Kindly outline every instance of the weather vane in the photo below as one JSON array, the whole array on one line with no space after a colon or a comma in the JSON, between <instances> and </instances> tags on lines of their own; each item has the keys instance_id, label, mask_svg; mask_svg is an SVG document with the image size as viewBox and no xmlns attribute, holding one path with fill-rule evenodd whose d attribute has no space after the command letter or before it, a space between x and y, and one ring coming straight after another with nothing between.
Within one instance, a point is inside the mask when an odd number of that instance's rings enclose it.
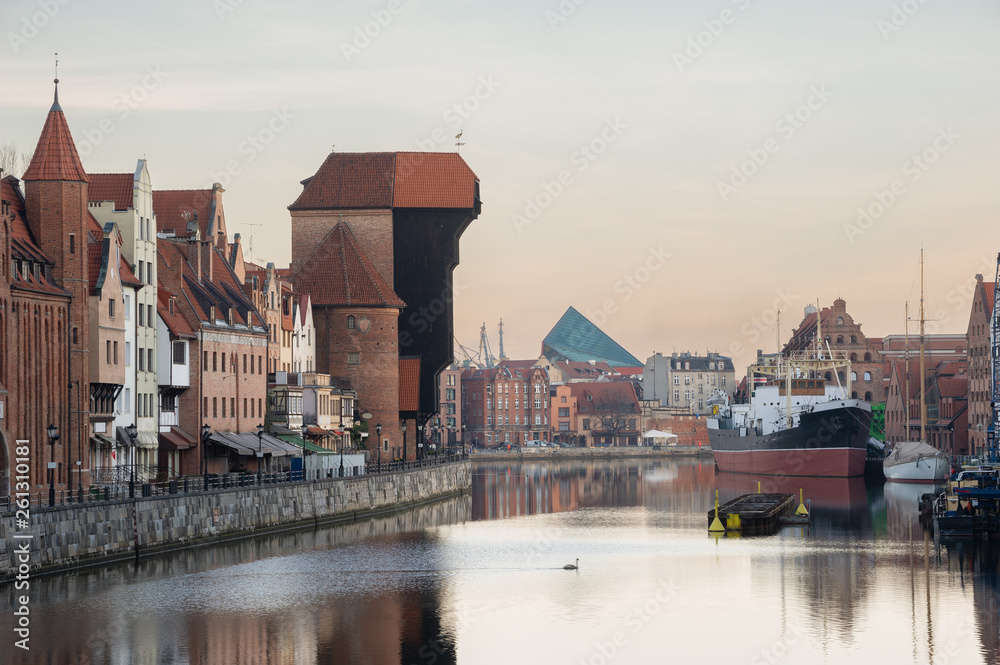
<instances>
[{"instance_id":1,"label":"weather vane","mask_svg":"<svg viewBox=\"0 0 1000 665\"><path fill-rule=\"evenodd\" d=\"M460 147L466 144L460 140L464 133L464 129L463 128L455 137L457 140L455 144L458 152L460 153Z\"/></svg>"}]
</instances>

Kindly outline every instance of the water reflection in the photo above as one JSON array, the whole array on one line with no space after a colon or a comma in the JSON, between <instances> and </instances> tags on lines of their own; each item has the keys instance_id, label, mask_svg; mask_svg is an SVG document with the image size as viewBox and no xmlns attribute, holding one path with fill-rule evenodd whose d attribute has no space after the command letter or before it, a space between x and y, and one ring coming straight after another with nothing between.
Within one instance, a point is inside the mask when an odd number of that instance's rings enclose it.
<instances>
[{"instance_id":1,"label":"water reflection","mask_svg":"<svg viewBox=\"0 0 1000 665\"><path fill-rule=\"evenodd\" d=\"M934 542L919 524L916 503L928 487L868 484L862 479L761 478L716 472L710 460L643 461L477 464L472 495L366 522L251 539L150 558L137 564L36 579L32 589L32 651L15 657L14 663L352 663L391 664L553 662L647 663L656 661L783 662L991 663L1000 660L997 550L972 541ZM706 534L706 516L718 487L722 501L758 488L798 494L811 500L814 521L808 527L785 527L776 536L714 540ZM0 634L11 635L11 613L1 607ZM14 590L6 584L0 602L12 606ZM580 571L563 571L561 565L580 558Z\"/></svg>"}]
</instances>

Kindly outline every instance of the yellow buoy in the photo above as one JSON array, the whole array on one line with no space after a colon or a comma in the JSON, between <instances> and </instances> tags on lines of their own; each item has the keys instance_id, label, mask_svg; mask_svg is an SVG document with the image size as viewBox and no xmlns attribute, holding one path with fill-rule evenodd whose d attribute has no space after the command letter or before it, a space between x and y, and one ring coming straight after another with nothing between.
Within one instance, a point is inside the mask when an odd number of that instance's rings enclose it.
<instances>
[{"instance_id":1,"label":"yellow buoy","mask_svg":"<svg viewBox=\"0 0 1000 665\"><path fill-rule=\"evenodd\" d=\"M733 514L727 515L726 529L736 531L741 530L741 522L739 514Z\"/></svg>"},{"instance_id":2,"label":"yellow buoy","mask_svg":"<svg viewBox=\"0 0 1000 665\"><path fill-rule=\"evenodd\" d=\"M719 509L718 488L715 494L715 516L709 528L709 533L718 532L724 532L725 528L719 519Z\"/></svg>"},{"instance_id":3,"label":"yellow buoy","mask_svg":"<svg viewBox=\"0 0 1000 665\"><path fill-rule=\"evenodd\" d=\"M802 498L803 494L802 488L800 488L800 503L796 511L796 515L808 516L809 512L804 503Z\"/></svg>"}]
</instances>

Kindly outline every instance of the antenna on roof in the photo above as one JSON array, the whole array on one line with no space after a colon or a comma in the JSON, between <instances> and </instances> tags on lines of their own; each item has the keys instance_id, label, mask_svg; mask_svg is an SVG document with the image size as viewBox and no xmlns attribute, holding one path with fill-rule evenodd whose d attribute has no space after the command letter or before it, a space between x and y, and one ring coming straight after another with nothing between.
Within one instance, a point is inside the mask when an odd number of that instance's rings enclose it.
<instances>
[{"instance_id":1,"label":"antenna on roof","mask_svg":"<svg viewBox=\"0 0 1000 665\"><path fill-rule=\"evenodd\" d=\"M331 153L334 152L335 152L335 145L334 143L331 147Z\"/></svg>"},{"instance_id":2,"label":"antenna on roof","mask_svg":"<svg viewBox=\"0 0 1000 665\"><path fill-rule=\"evenodd\" d=\"M458 153L460 153L460 147L466 144L460 141L464 133L464 129L462 129L455 137L457 141L455 142L456 148Z\"/></svg>"},{"instance_id":3,"label":"antenna on roof","mask_svg":"<svg viewBox=\"0 0 1000 665\"><path fill-rule=\"evenodd\" d=\"M253 227L262 227L264 224L257 224L242 222L240 222L241 225L245 225L251 227L249 244L248 247L248 253L250 257L250 262L254 261L253 260Z\"/></svg>"}]
</instances>

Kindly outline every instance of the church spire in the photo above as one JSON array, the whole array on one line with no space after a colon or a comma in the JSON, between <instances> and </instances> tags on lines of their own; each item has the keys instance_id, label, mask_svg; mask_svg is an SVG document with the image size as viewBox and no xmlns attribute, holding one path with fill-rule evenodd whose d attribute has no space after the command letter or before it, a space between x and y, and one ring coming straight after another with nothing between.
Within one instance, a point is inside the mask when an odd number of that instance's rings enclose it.
<instances>
[{"instance_id":1,"label":"church spire","mask_svg":"<svg viewBox=\"0 0 1000 665\"><path fill-rule=\"evenodd\" d=\"M58 76L54 81L55 85L54 100L29 165L22 177L25 182L37 180L89 182L89 179L82 165L80 158L58 99Z\"/></svg>"},{"instance_id":2,"label":"church spire","mask_svg":"<svg viewBox=\"0 0 1000 665\"><path fill-rule=\"evenodd\" d=\"M59 103L58 94L58 85L59 81L58 76L58 53L55 53L55 67L54 90L54 101L50 111L57 111L62 112L62 109Z\"/></svg>"}]
</instances>

